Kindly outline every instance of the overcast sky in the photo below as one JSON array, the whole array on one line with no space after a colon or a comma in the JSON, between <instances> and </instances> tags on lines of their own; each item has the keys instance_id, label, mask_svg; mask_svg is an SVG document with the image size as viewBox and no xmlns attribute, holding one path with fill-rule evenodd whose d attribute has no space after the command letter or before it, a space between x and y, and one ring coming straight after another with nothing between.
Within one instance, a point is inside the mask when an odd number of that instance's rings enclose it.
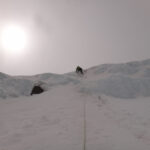
<instances>
[{"instance_id":1,"label":"overcast sky","mask_svg":"<svg viewBox=\"0 0 150 150\"><path fill-rule=\"evenodd\" d=\"M37 74L46 72L57 73L66 73L75 70L76 66L79 65L85 68L105 63L117 63L150 58L150 0L0 0L0 30L6 24L13 23L22 26L29 36L29 42L23 55L19 56L5 54L2 46L0 49L0 72L2 72L14 75L26 75Z\"/></svg>"}]
</instances>

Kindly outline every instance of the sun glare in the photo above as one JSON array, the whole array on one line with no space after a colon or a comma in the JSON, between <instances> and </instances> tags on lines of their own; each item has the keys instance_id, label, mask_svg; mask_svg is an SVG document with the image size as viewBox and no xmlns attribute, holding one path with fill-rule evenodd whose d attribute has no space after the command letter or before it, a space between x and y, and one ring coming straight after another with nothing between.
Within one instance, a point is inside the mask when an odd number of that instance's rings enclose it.
<instances>
[{"instance_id":1,"label":"sun glare","mask_svg":"<svg viewBox=\"0 0 150 150\"><path fill-rule=\"evenodd\" d=\"M8 52L9 53L22 53L27 44L27 36L25 31L20 26L14 25L7 25L9 26L5 26L2 31L1 36L2 48L3 46L4 50Z\"/></svg>"}]
</instances>

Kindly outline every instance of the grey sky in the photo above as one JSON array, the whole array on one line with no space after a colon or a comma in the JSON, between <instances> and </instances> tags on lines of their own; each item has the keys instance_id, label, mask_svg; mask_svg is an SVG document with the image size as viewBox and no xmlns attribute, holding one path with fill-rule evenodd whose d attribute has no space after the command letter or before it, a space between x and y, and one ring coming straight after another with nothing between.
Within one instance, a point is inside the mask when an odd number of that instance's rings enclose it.
<instances>
[{"instance_id":1,"label":"grey sky","mask_svg":"<svg viewBox=\"0 0 150 150\"><path fill-rule=\"evenodd\" d=\"M150 58L150 0L0 0L0 29L5 24L12 22L20 25L27 30L30 39L29 44L26 48L26 52L22 57L5 56L1 47L0 52L0 72L3 72L14 75L23 74L27 75L47 72L58 73L63 73L73 71L77 65L81 65L84 68L86 68L104 63L115 63Z\"/></svg>"}]
</instances>

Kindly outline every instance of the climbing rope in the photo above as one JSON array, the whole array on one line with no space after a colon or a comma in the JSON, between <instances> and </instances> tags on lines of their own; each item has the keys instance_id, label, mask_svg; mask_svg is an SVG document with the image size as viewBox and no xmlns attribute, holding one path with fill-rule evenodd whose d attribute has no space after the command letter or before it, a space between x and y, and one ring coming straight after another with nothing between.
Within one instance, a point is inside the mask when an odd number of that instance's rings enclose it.
<instances>
[{"instance_id":1,"label":"climbing rope","mask_svg":"<svg viewBox=\"0 0 150 150\"><path fill-rule=\"evenodd\" d=\"M83 150L86 150L86 99L83 99Z\"/></svg>"}]
</instances>

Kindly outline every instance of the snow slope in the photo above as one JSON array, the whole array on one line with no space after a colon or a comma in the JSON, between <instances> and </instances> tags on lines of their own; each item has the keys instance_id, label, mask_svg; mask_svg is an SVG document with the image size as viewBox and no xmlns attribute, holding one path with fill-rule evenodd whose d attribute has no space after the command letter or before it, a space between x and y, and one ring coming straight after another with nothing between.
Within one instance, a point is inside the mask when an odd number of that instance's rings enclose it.
<instances>
[{"instance_id":1,"label":"snow slope","mask_svg":"<svg viewBox=\"0 0 150 150\"><path fill-rule=\"evenodd\" d=\"M62 75L58 75L49 73L35 76L22 76L14 77L1 73L0 74L0 150L64 150L135 150L150 150L150 91L150 60L146 60L139 62L133 62L122 64L106 64L98 66L85 70L85 76L79 76L73 72ZM39 95L29 96L34 84L41 82L46 91Z\"/></svg>"},{"instance_id":2,"label":"snow slope","mask_svg":"<svg viewBox=\"0 0 150 150\"><path fill-rule=\"evenodd\" d=\"M105 64L91 68L87 70L86 71L85 78L86 79L82 80L81 86L81 90L86 92L86 91L99 94L103 94L119 98L135 98L140 96L143 97L150 96L150 59L147 60L134 62L132 62L121 64ZM70 75L74 76L73 74Z\"/></svg>"},{"instance_id":3,"label":"snow slope","mask_svg":"<svg viewBox=\"0 0 150 150\"><path fill-rule=\"evenodd\" d=\"M85 74L83 77L79 77L76 73L70 73L62 75L53 74L49 73L27 77L13 77L0 73L0 97L3 98L11 97L26 96L30 96L31 91L34 85L35 84L41 82L44 87L47 91L48 90L53 87L61 85L65 85L69 84L78 85L78 88L83 92L88 92L100 94L104 94L108 96L111 96L119 98L135 98L140 96L142 97L146 97L150 96L150 59L147 60L134 62L132 62L121 64L105 64L91 68L87 70L85 70Z\"/></svg>"}]
</instances>

